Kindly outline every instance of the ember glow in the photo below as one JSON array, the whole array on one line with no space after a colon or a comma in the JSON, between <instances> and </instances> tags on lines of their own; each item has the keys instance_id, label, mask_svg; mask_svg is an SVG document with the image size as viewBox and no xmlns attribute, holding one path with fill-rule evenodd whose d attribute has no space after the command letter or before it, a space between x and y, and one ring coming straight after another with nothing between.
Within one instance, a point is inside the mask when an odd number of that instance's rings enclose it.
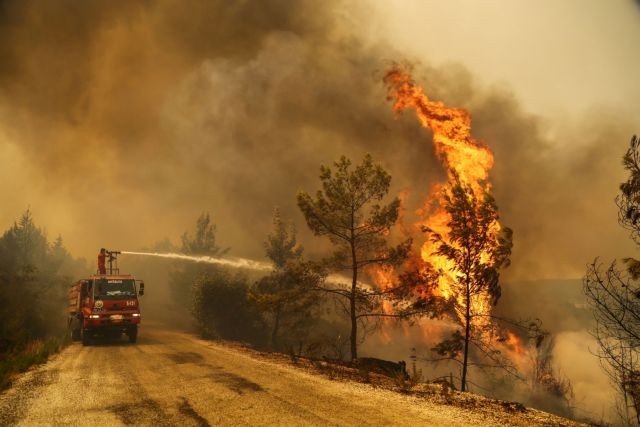
<instances>
[{"instance_id":1,"label":"ember glow","mask_svg":"<svg viewBox=\"0 0 640 427\"><path fill-rule=\"evenodd\" d=\"M514 352L518 354L522 354L526 351L522 348L522 345L519 339L516 335L509 331L507 331L506 338L506 344L511 347Z\"/></svg>"}]
</instances>

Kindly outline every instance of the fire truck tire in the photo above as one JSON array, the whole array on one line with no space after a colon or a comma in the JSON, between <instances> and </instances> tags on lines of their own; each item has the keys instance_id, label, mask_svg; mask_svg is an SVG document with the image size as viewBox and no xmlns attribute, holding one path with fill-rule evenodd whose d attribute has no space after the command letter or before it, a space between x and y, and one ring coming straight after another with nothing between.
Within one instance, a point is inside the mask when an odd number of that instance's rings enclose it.
<instances>
[{"instance_id":1,"label":"fire truck tire","mask_svg":"<svg viewBox=\"0 0 640 427\"><path fill-rule=\"evenodd\" d=\"M67 324L69 333L69 337L71 341L78 341L80 338L80 331L77 329L73 327L73 318L69 317Z\"/></svg>"},{"instance_id":2,"label":"fire truck tire","mask_svg":"<svg viewBox=\"0 0 640 427\"><path fill-rule=\"evenodd\" d=\"M130 329L127 333L129 340L130 343L136 343L137 339L137 336L138 330L136 325L134 328Z\"/></svg>"},{"instance_id":3,"label":"fire truck tire","mask_svg":"<svg viewBox=\"0 0 640 427\"><path fill-rule=\"evenodd\" d=\"M90 337L90 336L87 330L83 328L81 328L81 338L82 344L83 346L87 346L91 344Z\"/></svg>"}]
</instances>

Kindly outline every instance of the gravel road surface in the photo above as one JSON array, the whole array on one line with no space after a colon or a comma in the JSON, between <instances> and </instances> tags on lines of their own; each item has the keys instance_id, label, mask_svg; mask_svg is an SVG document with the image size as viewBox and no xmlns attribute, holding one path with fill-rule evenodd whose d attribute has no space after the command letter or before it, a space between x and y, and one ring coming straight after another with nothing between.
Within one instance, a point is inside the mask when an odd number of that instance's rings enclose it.
<instances>
[{"instance_id":1,"label":"gravel road surface","mask_svg":"<svg viewBox=\"0 0 640 427\"><path fill-rule=\"evenodd\" d=\"M152 325L143 325L137 344L129 344L124 338L118 342L106 342L87 347L74 343L44 365L26 373L16 380L13 387L0 394L0 425L90 425L94 426L125 425L181 426L272 425L302 426L307 425L409 425L413 426L490 425L495 423L470 410L438 404L361 384L334 381L267 360L261 360L245 352L223 345L201 340L187 334Z\"/></svg>"}]
</instances>

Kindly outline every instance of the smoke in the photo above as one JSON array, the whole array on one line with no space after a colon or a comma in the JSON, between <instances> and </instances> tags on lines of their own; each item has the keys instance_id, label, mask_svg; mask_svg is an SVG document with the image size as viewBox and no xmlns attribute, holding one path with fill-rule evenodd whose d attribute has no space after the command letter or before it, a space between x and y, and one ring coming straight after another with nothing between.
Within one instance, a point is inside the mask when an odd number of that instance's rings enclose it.
<instances>
[{"instance_id":1,"label":"smoke","mask_svg":"<svg viewBox=\"0 0 640 427\"><path fill-rule=\"evenodd\" d=\"M280 204L285 214L293 217L295 191L314 188L319 163L329 163L343 153L356 158L368 151L403 166L396 175L397 188L410 184L402 176L426 180L436 164L426 147L413 142L417 133L411 124L390 132L395 120L384 107L384 92L375 73L386 65L380 52L373 52L355 38L337 2L245 2L232 7L223 2L193 2L187 10L179 2L165 1L156 3L128 2L118 9L109 2L49 6L26 2L4 3L1 48L8 58L1 72L0 127L12 161L20 160L29 167L18 177L27 191L14 200L10 209L17 213L30 202L35 211L47 211L49 228L62 232L71 248L86 255L99 246L138 246L142 243L179 235L201 210L210 210L219 224L220 239L251 256L262 255L261 240L271 221L265 213ZM6 194L14 189L6 182L1 190Z\"/></svg>"},{"instance_id":2,"label":"smoke","mask_svg":"<svg viewBox=\"0 0 640 427\"><path fill-rule=\"evenodd\" d=\"M297 190L313 191L317 186L317 167L345 154L356 159L370 151L393 176L393 191L410 190L409 210L420 206L431 182L444 174L431 149L430 136L408 115L396 120L385 100L385 90L380 80L391 59L408 57L388 45L364 40L363 6L356 2L243 2L230 6L224 2L191 2L187 9L178 1L89 3L3 2L0 17L0 152L3 160L1 194L12 194L0 219L7 224L29 204L37 215L46 212L46 228L63 235L72 252L88 256L100 246L140 247L146 243L179 236L201 210L210 210L219 226L219 240L232 246L235 253L255 258L262 256L262 240L271 223L268 213L278 204L285 215L303 223L294 203ZM505 225L514 228L516 241L511 276L523 278L581 275L584 264L596 254L612 256L629 252L615 222L614 194L621 177L619 159L632 129L624 117L610 117L598 111L559 129L555 121L525 113L514 96L506 90L479 86L469 71L458 65L433 66L417 63L415 76L432 98L469 109L473 114L472 133L496 152L495 191ZM308 251L317 254L325 249L300 226Z\"/></svg>"},{"instance_id":3,"label":"smoke","mask_svg":"<svg viewBox=\"0 0 640 427\"><path fill-rule=\"evenodd\" d=\"M609 379L601 368L598 359L591 354L597 349L597 344L594 338L584 331L566 331L558 335L554 356L557 362L557 368L561 374L571 379L576 397L575 405L578 414L594 420L608 419L613 421L616 417L615 410L615 396L611 391Z\"/></svg>"}]
</instances>

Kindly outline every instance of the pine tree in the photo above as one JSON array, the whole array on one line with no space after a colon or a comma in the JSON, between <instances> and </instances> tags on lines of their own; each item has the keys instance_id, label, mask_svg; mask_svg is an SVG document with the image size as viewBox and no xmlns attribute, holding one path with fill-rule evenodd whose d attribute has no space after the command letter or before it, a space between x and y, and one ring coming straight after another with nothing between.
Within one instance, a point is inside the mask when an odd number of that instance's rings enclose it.
<instances>
[{"instance_id":1,"label":"pine tree","mask_svg":"<svg viewBox=\"0 0 640 427\"><path fill-rule=\"evenodd\" d=\"M386 204L380 204L389 191L391 176L379 165L374 164L370 155L366 155L361 164L353 168L350 160L343 156L334 164L335 170L322 165L320 177L322 188L314 197L304 192L298 194L298 205L305 217L307 224L316 236L327 236L335 248L332 258L327 260L327 266L336 271L349 271L352 281L348 288L338 286L322 288L327 292L346 300L351 329L350 340L351 358L357 360L358 320L364 321L368 312L374 309L375 294L359 284L360 274L365 267L396 265L406 258L411 242L408 240L394 247L387 246L387 237L391 228L397 221L400 202L396 197Z\"/></svg>"}]
</instances>

